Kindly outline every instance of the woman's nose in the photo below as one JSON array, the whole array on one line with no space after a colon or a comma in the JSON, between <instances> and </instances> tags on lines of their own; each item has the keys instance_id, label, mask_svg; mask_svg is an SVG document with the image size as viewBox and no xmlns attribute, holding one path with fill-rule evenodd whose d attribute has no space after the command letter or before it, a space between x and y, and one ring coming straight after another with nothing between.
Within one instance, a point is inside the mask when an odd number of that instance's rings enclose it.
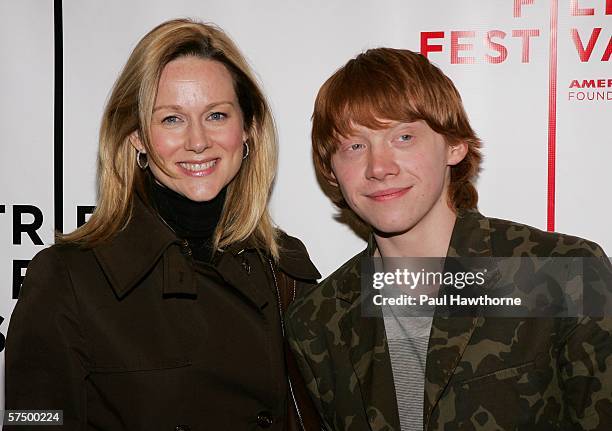
<instances>
[{"instance_id":1,"label":"woman's nose","mask_svg":"<svg viewBox=\"0 0 612 431\"><path fill-rule=\"evenodd\" d=\"M190 124L188 128L188 133L186 138L185 149L199 153L203 152L206 148L210 147L209 137L206 132L205 127L198 123Z\"/></svg>"}]
</instances>

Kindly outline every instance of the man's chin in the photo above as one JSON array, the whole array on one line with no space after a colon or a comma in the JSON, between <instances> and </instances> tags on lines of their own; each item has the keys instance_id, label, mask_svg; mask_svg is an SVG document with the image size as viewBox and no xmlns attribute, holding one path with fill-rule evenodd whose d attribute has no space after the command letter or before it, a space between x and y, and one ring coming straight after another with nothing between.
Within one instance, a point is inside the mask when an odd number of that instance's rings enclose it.
<instances>
[{"instance_id":1,"label":"man's chin","mask_svg":"<svg viewBox=\"0 0 612 431\"><path fill-rule=\"evenodd\" d=\"M374 224L371 224L373 228L376 235L380 237L387 238L398 236L404 234L409 231L413 228L413 224L403 223L378 223Z\"/></svg>"}]
</instances>

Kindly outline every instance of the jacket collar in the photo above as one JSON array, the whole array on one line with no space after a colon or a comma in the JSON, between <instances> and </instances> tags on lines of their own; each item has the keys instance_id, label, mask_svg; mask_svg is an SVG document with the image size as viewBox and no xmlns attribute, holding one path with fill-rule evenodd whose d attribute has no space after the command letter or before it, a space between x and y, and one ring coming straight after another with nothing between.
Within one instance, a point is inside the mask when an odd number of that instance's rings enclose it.
<instances>
[{"instance_id":1,"label":"jacket collar","mask_svg":"<svg viewBox=\"0 0 612 431\"><path fill-rule=\"evenodd\" d=\"M163 259L164 280L163 293L196 295L197 291L192 265L181 252L182 241L163 222L139 197L135 196L130 220L125 228L108 241L92 248L96 257L117 297L121 298L128 294L153 268L159 260ZM278 265L281 270L294 278L306 280L317 280L320 275L300 241L281 233L279 240L281 255ZM256 249L244 242L234 244L222 251L215 261L220 263L221 276L228 281L237 281L231 274L223 275L223 269L231 268L232 273L241 268L240 264L228 264L228 260L237 262L241 254L248 250Z\"/></svg>"},{"instance_id":2,"label":"jacket collar","mask_svg":"<svg viewBox=\"0 0 612 431\"><path fill-rule=\"evenodd\" d=\"M277 241L280 251L278 266L279 269L295 279L310 281L315 281L322 277L310 258L306 248L301 241L288 235L279 229ZM246 241L242 241L231 245L224 250L224 253L238 256L247 251L253 251L261 253L265 255L266 251L253 245Z\"/></svg>"},{"instance_id":3,"label":"jacket collar","mask_svg":"<svg viewBox=\"0 0 612 431\"><path fill-rule=\"evenodd\" d=\"M451 238L447 252L447 257L492 257L491 242L491 229L489 219L484 216L474 209L458 209L457 215ZM336 297L345 301L353 302L362 300L361 294L360 273L360 269L358 268L348 274L343 274L343 279L339 287L336 292ZM376 242L373 234L369 234L366 248L354 258L356 267L360 264L362 259L367 259L373 257L376 249Z\"/></svg>"},{"instance_id":4,"label":"jacket collar","mask_svg":"<svg viewBox=\"0 0 612 431\"><path fill-rule=\"evenodd\" d=\"M363 317L362 304L366 300L361 293L361 285L359 263L361 259L373 256L376 242L371 234L366 249L356 258L355 267L345 275L336 292L336 298L350 303L340 321L340 326L344 340L350 340L350 357L360 386L363 403L367 411L374 409L383 415L386 423L399 430L399 419L396 407L395 389L383 320L380 308L374 310L380 314L375 319ZM427 355L428 361L426 368L424 410L424 424L428 423L432 412L455 369L470 339L479 318L450 318L437 315L433 319ZM492 256L491 245L491 228L488 219L475 210L459 210L451 237L447 257L488 257ZM442 345L448 353L442 365L428 363L436 356L436 352ZM368 415L372 429L379 429L375 421L380 420L380 416Z\"/></svg>"},{"instance_id":5,"label":"jacket collar","mask_svg":"<svg viewBox=\"0 0 612 431\"><path fill-rule=\"evenodd\" d=\"M489 219L485 217L475 209L460 209L457 213L456 221L452 232L451 239L447 253L447 257L492 257L491 240L491 228Z\"/></svg>"},{"instance_id":6,"label":"jacket collar","mask_svg":"<svg viewBox=\"0 0 612 431\"><path fill-rule=\"evenodd\" d=\"M158 217L154 215L138 196L134 196L131 217L127 225L112 238L104 243L94 247L93 251L116 295L120 298L124 296L142 280L171 244L180 242L174 234Z\"/></svg>"}]
</instances>

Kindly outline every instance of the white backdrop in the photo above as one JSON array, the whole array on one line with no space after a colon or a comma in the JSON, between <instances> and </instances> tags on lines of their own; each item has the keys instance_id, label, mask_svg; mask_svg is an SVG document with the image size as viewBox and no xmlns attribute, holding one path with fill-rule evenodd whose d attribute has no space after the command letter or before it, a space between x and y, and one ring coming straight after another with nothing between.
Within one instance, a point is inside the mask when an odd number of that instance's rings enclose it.
<instances>
[{"instance_id":1,"label":"white backdrop","mask_svg":"<svg viewBox=\"0 0 612 431\"><path fill-rule=\"evenodd\" d=\"M102 109L113 82L137 41L154 26L170 18L191 17L220 25L237 42L259 76L275 114L280 138L280 157L278 177L271 204L274 218L285 231L302 239L322 273L326 276L365 245L351 230L333 219L335 210L317 185L310 155L310 118L317 88L340 66L365 48L384 46L421 50L421 39L426 38L428 57L455 81L475 129L484 142L485 165L478 184L481 211L490 216L508 218L546 229L549 143L549 115L556 128L556 175L555 230L591 238L612 254L612 232L608 224L611 211L609 162L612 158L612 140L609 127L612 111L612 88L609 57L612 13L611 0L437 0L325 1L241 0L222 2L190 0L168 2L159 0L63 0L63 104L64 231L76 228L76 206L95 204L95 165L97 132ZM22 244L13 242L13 218L18 205L34 205L43 213L43 223L37 232L46 245L53 243L53 3L49 0L0 0L0 94L1 166L2 192L0 200L1 276L5 287L0 293L0 334L5 336L12 307L13 260L28 260L44 246L34 246L28 235L21 234ZM603 88L577 88L574 81L604 80ZM549 87L556 77L556 104L551 103ZM572 28L578 34L581 53L572 37ZM557 54L557 67L550 68L551 54ZM23 214L22 223L30 223L34 217ZM551 45L551 36L556 34L557 46Z\"/></svg>"}]
</instances>

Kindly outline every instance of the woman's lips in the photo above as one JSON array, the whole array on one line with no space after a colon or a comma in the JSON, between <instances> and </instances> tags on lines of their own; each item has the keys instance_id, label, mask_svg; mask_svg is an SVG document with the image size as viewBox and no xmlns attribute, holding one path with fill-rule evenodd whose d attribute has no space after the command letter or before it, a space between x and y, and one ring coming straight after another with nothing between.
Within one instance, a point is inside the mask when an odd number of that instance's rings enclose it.
<instances>
[{"instance_id":1,"label":"woman's lips","mask_svg":"<svg viewBox=\"0 0 612 431\"><path fill-rule=\"evenodd\" d=\"M197 177L205 176L209 175L213 172L216 167L219 160L218 158L202 161L193 161L177 162L176 164L179 168L185 175Z\"/></svg>"},{"instance_id":2,"label":"woman's lips","mask_svg":"<svg viewBox=\"0 0 612 431\"><path fill-rule=\"evenodd\" d=\"M383 190L377 191L367 195L367 197L376 201L385 201L394 199L402 196L406 194L412 187L405 187L403 188L391 188Z\"/></svg>"}]
</instances>

